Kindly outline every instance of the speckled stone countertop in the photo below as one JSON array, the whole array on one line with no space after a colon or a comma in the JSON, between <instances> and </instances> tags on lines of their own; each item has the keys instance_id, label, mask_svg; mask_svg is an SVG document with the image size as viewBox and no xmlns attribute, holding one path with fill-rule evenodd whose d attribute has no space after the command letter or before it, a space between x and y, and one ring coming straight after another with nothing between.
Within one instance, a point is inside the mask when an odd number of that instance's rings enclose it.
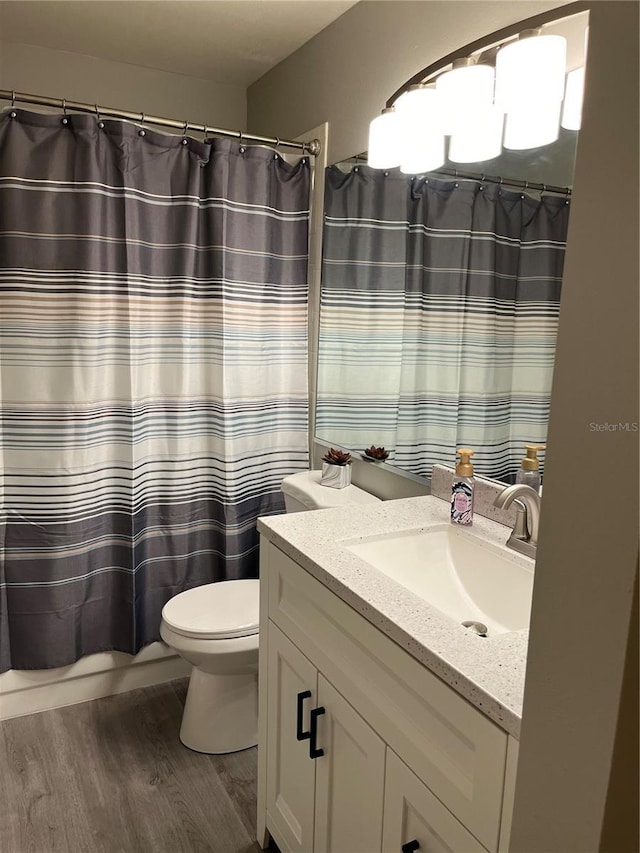
<instances>
[{"instance_id":1,"label":"speckled stone countertop","mask_svg":"<svg viewBox=\"0 0 640 853\"><path fill-rule=\"evenodd\" d=\"M480 638L345 548L344 544L388 533L423 530L449 520L449 504L433 495L383 502L368 507L350 506L261 518L258 522L259 532L322 583L510 734L519 739L523 697L528 634L525 630ZM483 517L475 516L472 533L493 544L504 546L510 529ZM520 562L527 559L515 554L513 559Z\"/></svg>"}]
</instances>

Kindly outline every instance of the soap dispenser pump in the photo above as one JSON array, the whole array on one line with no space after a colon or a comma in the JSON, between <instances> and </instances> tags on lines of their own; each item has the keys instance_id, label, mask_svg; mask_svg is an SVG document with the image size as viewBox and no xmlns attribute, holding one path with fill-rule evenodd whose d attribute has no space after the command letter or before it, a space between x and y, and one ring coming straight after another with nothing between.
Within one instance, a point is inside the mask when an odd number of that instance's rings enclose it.
<instances>
[{"instance_id":1,"label":"soap dispenser pump","mask_svg":"<svg viewBox=\"0 0 640 853\"><path fill-rule=\"evenodd\" d=\"M460 456L460 461L456 465L455 474L453 478L452 487L450 517L451 523L470 526L473 522L473 501L475 480L473 474L473 465L469 459L475 454L471 448L459 448L456 454Z\"/></svg>"},{"instance_id":2,"label":"soap dispenser pump","mask_svg":"<svg viewBox=\"0 0 640 853\"><path fill-rule=\"evenodd\" d=\"M516 484L525 484L530 486L539 494L541 480L540 480L538 452L546 449L546 445L542 444L525 444L526 455L521 462L521 466L516 475Z\"/></svg>"}]
</instances>

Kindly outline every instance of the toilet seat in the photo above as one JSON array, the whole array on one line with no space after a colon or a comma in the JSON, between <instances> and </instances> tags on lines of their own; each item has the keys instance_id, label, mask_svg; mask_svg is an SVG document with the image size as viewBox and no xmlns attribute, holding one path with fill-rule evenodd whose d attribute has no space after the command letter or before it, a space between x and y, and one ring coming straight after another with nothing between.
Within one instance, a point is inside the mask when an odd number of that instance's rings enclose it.
<instances>
[{"instance_id":1,"label":"toilet seat","mask_svg":"<svg viewBox=\"0 0 640 853\"><path fill-rule=\"evenodd\" d=\"M178 594L167 602L162 611L162 619L174 632L183 636L199 639L228 639L250 636L259 633L259 580L249 579L225 581L203 585Z\"/></svg>"}]
</instances>

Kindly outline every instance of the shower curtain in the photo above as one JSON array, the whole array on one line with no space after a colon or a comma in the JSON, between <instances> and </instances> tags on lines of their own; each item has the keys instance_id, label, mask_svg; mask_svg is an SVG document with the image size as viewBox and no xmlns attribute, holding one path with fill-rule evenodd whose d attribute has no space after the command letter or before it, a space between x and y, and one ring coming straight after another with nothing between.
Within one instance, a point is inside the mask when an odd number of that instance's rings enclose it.
<instances>
[{"instance_id":1,"label":"shower curtain","mask_svg":"<svg viewBox=\"0 0 640 853\"><path fill-rule=\"evenodd\" d=\"M308 467L307 416L307 243L310 167L306 157L291 166L272 150L216 139L209 144L116 121L97 122L92 116L56 116L13 110L0 117L0 670L58 667L103 649L134 653L157 638L163 603L182 590L218 580L257 576L257 516L283 511L279 484L285 475Z\"/></svg>"},{"instance_id":2,"label":"shower curtain","mask_svg":"<svg viewBox=\"0 0 640 853\"><path fill-rule=\"evenodd\" d=\"M566 198L511 192L496 184L408 176L359 166L347 173L336 166L326 170L325 213L316 426L317 437L355 449L385 444L395 466L429 477L434 463L454 464L456 446L472 446L478 474L509 480L515 475L526 442L545 442L547 426L569 208Z\"/></svg>"}]
</instances>

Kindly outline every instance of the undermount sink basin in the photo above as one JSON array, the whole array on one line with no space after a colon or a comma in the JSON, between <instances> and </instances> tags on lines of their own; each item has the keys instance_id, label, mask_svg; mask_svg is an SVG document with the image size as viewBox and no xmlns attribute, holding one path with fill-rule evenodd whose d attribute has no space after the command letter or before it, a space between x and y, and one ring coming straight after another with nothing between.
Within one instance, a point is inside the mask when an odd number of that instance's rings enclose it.
<instances>
[{"instance_id":1,"label":"undermount sink basin","mask_svg":"<svg viewBox=\"0 0 640 853\"><path fill-rule=\"evenodd\" d=\"M343 544L347 549L457 622L478 622L486 626L488 636L526 629L529 624L533 583L533 561L489 543L470 532L443 523L427 529L373 537Z\"/></svg>"}]
</instances>

